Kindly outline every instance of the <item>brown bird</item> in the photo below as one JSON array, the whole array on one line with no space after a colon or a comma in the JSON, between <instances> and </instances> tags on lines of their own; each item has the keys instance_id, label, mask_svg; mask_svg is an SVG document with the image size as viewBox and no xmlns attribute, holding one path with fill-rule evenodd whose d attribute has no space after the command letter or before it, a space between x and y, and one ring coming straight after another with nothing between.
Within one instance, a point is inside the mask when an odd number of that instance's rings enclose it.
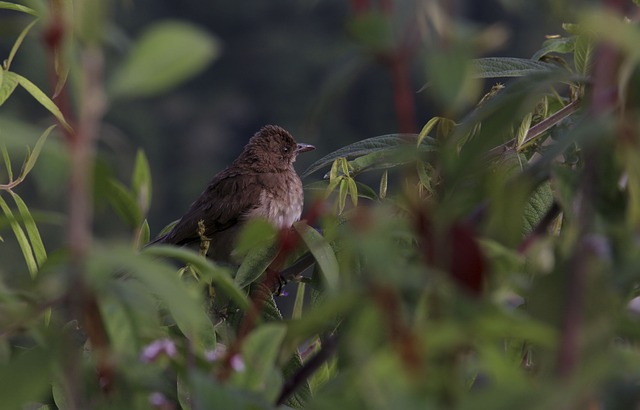
<instances>
[{"instance_id":1,"label":"brown bird","mask_svg":"<svg viewBox=\"0 0 640 410\"><path fill-rule=\"evenodd\" d=\"M208 256L217 261L229 261L236 237L238 233L247 220L261 217L266 219L279 229L288 228L300 218L303 205L303 191L301 181L293 166L298 154L315 149L312 145L297 143L289 132L278 126L266 125L251 138L238 158L228 167L216 175L186 213L168 233L154 240L150 244L160 243L182 245L201 241L198 232L198 222L202 220L206 229L205 236L211 240Z\"/></svg>"}]
</instances>

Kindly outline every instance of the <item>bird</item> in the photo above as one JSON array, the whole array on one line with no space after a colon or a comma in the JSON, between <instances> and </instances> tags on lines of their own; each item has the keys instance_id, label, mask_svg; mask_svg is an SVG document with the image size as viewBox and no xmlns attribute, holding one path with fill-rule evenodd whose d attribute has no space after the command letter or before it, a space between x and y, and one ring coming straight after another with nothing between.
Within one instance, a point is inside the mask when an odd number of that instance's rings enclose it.
<instances>
[{"instance_id":1,"label":"bird","mask_svg":"<svg viewBox=\"0 0 640 410\"><path fill-rule=\"evenodd\" d=\"M301 216L304 200L302 182L294 167L298 154L316 149L313 145L297 143L291 134L282 127L275 125L266 125L251 137L241 153L228 167L216 174L185 214L168 232L152 241L147 245L160 244L188 245L201 242L198 225L201 220L205 229L204 235L210 242L207 256L215 261L226 262L233 262L231 256L238 234L247 221L257 218L263 218L270 222L276 229L289 229Z\"/></svg>"}]
</instances>

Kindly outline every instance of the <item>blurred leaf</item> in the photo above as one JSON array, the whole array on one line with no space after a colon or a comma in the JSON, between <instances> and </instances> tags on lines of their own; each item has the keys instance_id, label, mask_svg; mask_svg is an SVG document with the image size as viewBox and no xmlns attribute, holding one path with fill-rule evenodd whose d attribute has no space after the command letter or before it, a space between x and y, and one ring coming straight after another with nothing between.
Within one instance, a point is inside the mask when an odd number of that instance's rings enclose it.
<instances>
[{"instance_id":1,"label":"blurred leaf","mask_svg":"<svg viewBox=\"0 0 640 410\"><path fill-rule=\"evenodd\" d=\"M41 268L47 259L46 251L35 222L25 202L13 191L9 191L13 198L21 215L22 221L25 227L31 244L31 248L36 259L38 266Z\"/></svg>"},{"instance_id":2,"label":"blurred leaf","mask_svg":"<svg viewBox=\"0 0 640 410\"><path fill-rule=\"evenodd\" d=\"M134 228L138 227L142 222L143 216L133 193L126 187L118 181L111 179L108 186L109 192L108 199L114 209L122 219L129 227Z\"/></svg>"},{"instance_id":3,"label":"blurred leaf","mask_svg":"<svg viewBox=\"0 0 640 410\"><path fill-rule=\"evenodd\" d=\"M417 139L417 145L420 146L424 139L429 136L429 135L433 129L441 119L441 117L433 117L426 123L420 132Z\"/></svg>"},{"instance_id":4,"label":"blurred leaf","mask_svg":"<svg viewBox=\"0 0 640 410\"><path fill-rule=\"evenodd\" d=\"M240 232L236 241L236 245L234 251L234 255L245 256L253 249L259 246L272 245L277 235L277 230L268 220L261 218L254 218L247 222Z\"/></svg>"},{"instance_id":5,"label":"blurred leaf","mask_svg":"<svg viewBox=\"0 0 640 410\"><path fill-rule=\"evenodd\" d=\"M417 137L417 134L389 134L370 138L353 143L337 150L316 161L307 168L301 175L302 179L306 177L320 169L332 163L337 159L342 157L349 158L354 158L381 151L384 151L414 142ZM437 142L433 139L427 137L422 144L428 148L436 146Z\"/></svg>"},{"instance_id":6,"label":"blurred leaf","mask_svg":"<svg viewBox=\"0 0 640 410\"><path fill-rule=\"evenodd\" d=\"M481 82L477 79L486 78L494 73L490 69L494 66L486 62L471 59L471 51L463 44L456 44L451 47L431 50L426 56L426 66L429 82L425 87L429 87L429 96L447 110L457 110L473 103L478 97L481 90ZM499 72L506 72L505 69Z\"/></svg>"},{"instance_id":7,"label":"blurred leaf","mask_svg":"<svg viewBox=\"0 0 640 410\"><path fill-rule=\"evenodd\" d=\"M217 57L219 46L217 40L209 33L189 23L176 21L164 21L153 25L145 30L133 47L128 57L116 71L110 88L113 98L149 96L165 91L176 86L200 72Z\"/></svg>"},{"instance_id":8,"label":"blurred leaf","mask_svg":"<svg viewBox=\"0 0 640 410\"><path fill-rule=\"evenodd\" d=\"M217 286L243 310L249 308L249 301L246 294L234 282L227 269L217 266L210 260L191 250L168 245L154 245L143 250L143 253L157 256L161 256L178 259L193 266L199 272L203 279L211 282Z\"/></svg>"},{"instance_id":9,"label":"blurred leaf","mask_svg":"<svg viewBox=\"0 0 640 410\"><path fill-rule=\"evenodd\" d=\"M37 15L36 11L30 8L23 5L8 2L4 1L0 1L0 9L6 9L15 11L19 11L37 17Z\"/></svg>"},{"instance_id":10,"label":"blurred leaf","mask_svg":"<svg viewBox=\"0 0 640 410\"><path fill-rule=\"evenodd\" d=\"M373 52L383 52L392 48L394 39L390 19L386 14L376 11L370 12L358 13L349 21L347 26L349 33L353 36L356 41Z\"/></svg>"},{"instance_id":11,"label":"blurred leaf","mask_svg":"<svg viewBox=\"0 0 640 410\"><path fill-rule=\"evenodd\" d=\"M31 277L34 278L37 274L38 268L33 252L26 235L25 235L24 231L15 218L11 210L4 199L0 195L0 207L8 220L16 238L21 250L28 268Z\"/></svg>"},{"instance_id":12,"label":"blurred leaf","mask_svg":"<svg viewBox=\"0 0 640 410\"><path fill-rule=\"evenodd\" d=\"M357 193L358 197L365 198L374 201L378 199L378 197L375 191L370 187L369 186L359 182L355 181L355 182L357 189Z\"/></svg>"},{"instance_id":13,"label":"blurred leaf","mask_svg":"<svg viewBox=\"0 0 640 410\"><path fill-rule=\"evenodd\" d=\"M94 250L90 259L92 272L96 275L109 275L112 270L124 270L140 281L151 292L156 295L172 316L181 332L188 338L207 348L215 348L215 335L214 328L204 308L204 302L201 291L180 280L173 267L165 263L149 258L145 254L151 254L160 255L168 253L165 248L169 247L152 247L146 249L143 254L138 254L126 248L106 249ZM177 250L181 249L171 247Z\"/></svg>"},{"instance_id":14,"label":"blurred leaf","mask_svg":"<svg viewBox=\"0 0 640 410\"><path fill-rule=\"evenodd\" d=\"M8 71L14 58L24 39L33 26L38 22L38 18L24 28L16 40L13 46L7 59L4 63L4 70Z\"/></svg>"},{"instance_id":15,"label":"blurred leaf","mask_svg":"<svg viewBox=\"0 0 640 410\"><path fill-rule=\"evenodd\" d=\"M254 393L232 387L228 385L224 385L212 380L210 375L196 371L190 371L186 385L191 386L190 399L191 409L213 409L236 410L272 410L273 408L264 398Z\"/></svg>"},{"instance_id":16,"label":"blurred leaf","mask_svg":"<svg viewBox=\"0 0 640 410\"><path fill-rule=\"evenodd\" d=\"M147 219L145 218L141 226L138 231L136 243L134 245L134 249L139 249L143 247L144 245L150 241L150 228Z\"/></svg>"},{"instance_id":17,"label":"blurred leaf","mask_svg":"<svg viewBox=\"0 0 640 410\"><path fill-rule=\"evenodd\" d=\"M323 275L327 289L330 293L337 292L339 283L339 266L334 251L326 240L322 237L320 233L303 222L296 222L293 226L305 243L310 252L312 253Z\"/></svg>"},{"instance_id":18,"label":"blurred leaf","mask_svg":"<svg viewBox=\"0 0 640 410\"><path fill-rule=\"evenodd\" d=\"M516 149L518 152L521 148L530 128L533 117L533 113L530 112L526 114L522 122L521 123L516 136Z\"/></svg>"},{"instance_id":19,"label":"blurred leaf","mask_svg":"<svg viewBox=\"0 0 640 410\"><path fill-rule=\"evenodd\" d=\"M474 76L477 78L493 78L520 77L529 75L536 72L552 70L558 68L555 65L538 61L535 59L529 59L506 57L487 57L473 60Z\"/></svg>"},{"instance_id":20,"label":"blurred leaf","mask_svg":"<svg viewBox=\"0 0 640 410\"><path fill-rule=\"evenodd\" d=\"M18 79L14 73L0 69L1 74L0 77L1 80L0 85L0 107L7 100L14 91L18 84Z\"/></svg>"},{"instance_id":21,"label":"blurred leaf","mask_svg":"<svg viewBox=\"0 0 640 410\"><path fill-rule=\"evenodd\" d=\"M240 266L238 269L234 279L235 284L242 289L255 282L264 273L267 268L276 257L279 250L279 245L276 243L275 242L258 244L250 249L246 256L244 257Z\"/></svg>"},{"instance_id":22,"label":"blurred leaf","mask_svg":"<svg viewBox=\"0 0 640 410\"><path fill-rule=\"evenodd\" d=\"M287 330L286 326L282 323L271 322L260 326L250 333L242 346L242 356L244 360L247 371L239 372L234 373L231 381L234 385L251 391L260 392L266 395L269 400L275 400L282 384L282 378L280 373L276 366L276 361Z\"/></svg>"},{"instance_id":23,"label":"blurred leaf","mask_svg":"<svg viewBox=\"0 0 640 410\"><path fill-rule=\"evenodd\" d=\"M135 161L134 166L132 180L132 188L137 200L138 206L144 216L149 208L152 195L151 190L152 185L150 168L146 156L142 150L138 150Z\"/></svg>"},{"instance_id":24,"label":"blurred leaf","mask_svg":"<svg viewBox=\"0 0 640 410\"><path fill-rule=\"evenodd\" d=\"M21 176L23 178L33 169L45 143L49 135L56 126L52 125L43 132L37 141L24 166Z\"/></svg>"},{"instance_id":25,"label":"blurred leaf","mask_svg":"<svg viewBox=\"0 0 640 410\"><path fill-rule=\"evenodd\" d=\"M5 81L7 75L11 75L15 77L20 85L45 108L52 113L67 130L72 130L71 126L67 122L60 110L52 100L33 83L24 77L12 72L7 71L5 74Z\"/></svg>"},{"instance_id":26,"label":"blurred leaf","mask_svg":"<svg viewBox=\"0 0 640 410\"><path fill-rule=\"evenodd\" d=\"M543 57L551 53L568 54L573 52L574 50L576 38L572 37L567 38L565 37L558 37L560 38L555 38L545 41L544 46L533 55L530 59L535 61L539 60Z\"/></svg>"},{"instance_id":27,"label":"blurred leaf","mask_svg":"<svg viewBox=\"0 0 640 410\"><path fill-rule=\"evenodd\" d=\"M38 398L45 397L50 388L51 366L51 361L52 353L41 348L37 347L18 353L10 362L0 366L0 397L2 397L2 407L6 409L24 409L27 402L32 402Z\"/></svg>"}]
</instances>

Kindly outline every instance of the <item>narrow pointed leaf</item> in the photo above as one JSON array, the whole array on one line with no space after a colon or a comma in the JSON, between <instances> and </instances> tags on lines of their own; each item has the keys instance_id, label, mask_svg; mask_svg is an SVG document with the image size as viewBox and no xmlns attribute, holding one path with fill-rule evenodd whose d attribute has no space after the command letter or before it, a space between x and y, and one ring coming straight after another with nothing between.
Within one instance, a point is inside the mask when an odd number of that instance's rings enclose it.
<instances>
[{"instance_id":1,"label":"narrow pointed leaf","mask_svg":"<svg viewBox=\"0 0 640 410\"><path fill-rule=\"evenodd\" d=\"M52 113L61 124L68 130L72 130L72 127L68 124L61 111L51 99L34 84L26 78L14 73L13 73L17 78L20 85L30 94L45 108Z\"/></svg>"},{"instance_id":2,"label":"narrow pointed leaf","mask_svg":"<svg viewBox=\"0 0 640 410\"><path fill-rule=\"evenodd\" d=\"M388 177L388 172L389 171L385 170L381 178L380 182L379 191L379 195L380 199L384 199L385 198L387 193Z\"/></svg>"},{"instance_id":3,"label":"narrow pointed leaf","mask_svg":"<svg viewBox=\"0 0 640 410\"><path fill-rule=\"evenodd\" d=\"M38 22L37 18L24 28L16 40L5 63L5 69L8 70L10 69L10 66L14 58L24 39L33 26Z\"/></svg>"},{"instance_id":4,"label":"narrow pointed leaf","mask_svg":"<svg viewBox=\"0 0 640 410\"><path fill-rule=\"evenodd\" d=\"M438 117L433 117L428 121L422 129L418 136L417 141L417 147L418 145L419 147L422 142L430 133L440 120L442 118Z\"/></svg>"},{"instance_id":5,"label":"narrow pointed leaf","mask_svg":"<svg viewBox=\"0 0 640 410\"><path fill-rule=\"evenodd\" d=\"M47 259L47 254L38 229L34 220L25 202L15 192L11 191L10 192L13 198L19 211L29 239L34 256L35 254L36 261L39 267L43 266Z\"/></svg>"},{"instance_id":6,"label":"narrow pointed leaf","mask_svg":"<svg viewBox=\"0 0 640 410\"><path fill-rule=\"evenodd\" d=\"M24 177L33 169L45 143L48 137L56 125L52 125L44 131L42 135L40 136L33 149L30 153L22 171L20 176Z\"/></svg>"},{"instance_id":7,"label":"narrow pointed leaf","mask_svg":"<svg viewBox=\"0 0 640 410\"><path fill-rule=\"evenodd\" d=\"M5 165L5 166L8 176L9 181L7 182L12 182L13 180L13 172L10 158L7 150L6 145L2 144L1 147L3 157Z\"/></svg>"},{"instance_id":8,"label":"narrow pointed leaf","mask_svg":"<svg viewBox=\"0 0 640 410\"><path fill-rule=\"evenodd\" d=\"M526 76L534 73L550 71L558 68L555 65L530 59L503 57L487 57L473 60L474 73L476 78L493 78L516 77Z\"/></svg>"},{"instance_id":9,"label":"narrow pointed leaf","mask_svg":"<svg viewBox=\"0 0 640 410\"><path fill-rule=\"evenodd\" d=\"M128 225L132 228L136 228L142 223L143 217L135 198L131 191L118 181L114 180L110 180L108 185L109 191L109 201L114 209L122 219Z\"/></svg>"},{"instance_id":10,"label":"narrow pointed leaf","mask_svg":"<svg viewBox=\"0 0 640 410\"><path fill-rule=\"evenodd\" d=\"M139 207L144 215L147 211L150 205L151 197L151 189L152 185L150 167L144 151L138 150L135 161L132 179L132 188L137 200Z\"/></svg>"},{"instance_id":11,"label":"narrow pointed leaf","mask_svg":"<svg viewBox=\"0 0 640 410\"><path fill-rule=\"evenodd\" d=\"M37 17L37 12L34 10L28 7L18 4L4 1L0 1L0 9L4 9L22 12Z\"/></svg>"},{"instance_id":12,"label":"narrow pointed leaf","mask_svg":"<svg viewBox=\"0 0 640 410\"><path fill-rule=\"evenodd\" d=\"M296 222L293 226L303 240L307 247L314 257L323 275L328 292L335 292L339 284L339 266L334 251L322 235L317 231L303 222Z\"/></svg>"},{"instance_id":13,"label":"narrow pointed leaf","mask_svg":"<svg viewBox=\"0 0 640 410\"><path fill-rule=\"evenodd\" d=\"M31 247L23 229L15 218L13 213L4 199L0 195L0 207L8 220L22 252L30 274L33 279L37 274L37 264Z\"/></svg>"}]
</instances>

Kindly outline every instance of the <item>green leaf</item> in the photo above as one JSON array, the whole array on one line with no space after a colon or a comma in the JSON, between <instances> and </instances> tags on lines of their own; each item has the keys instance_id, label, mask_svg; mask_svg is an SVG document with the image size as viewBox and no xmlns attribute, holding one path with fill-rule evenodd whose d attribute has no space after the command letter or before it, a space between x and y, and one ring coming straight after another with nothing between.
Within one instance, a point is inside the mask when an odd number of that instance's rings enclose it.
<instances>
[{"instance_id":1,"label":"green leaf","mask_svg":"<svg viewBox=\"0 0 640 410\"><path fill-rule=\"evenodd\" d=\"M11 361L0 366L0 378L3 382L0 385L0 397L2 397L2 407L6 409L22 409L27 408L25 404L37 398L46 397L50 389L50 380L52 371L51 360L53 353L39 347L35 347L18 353Z\"/></svg>"},{"instance_id":2,"label":"green leaf","mask_svg":"<svg viewBox=\"0 0 640 410\"><path fill-rule=\"evenodd\" d=\"M547 55L551 53L568 54L574 52L576 37L563 37L546 40L543 47L534 54L530 59L536 61Z\"/></svg>"},{"instance_id":3,"label":"green leaf","mask_svg":"<svg viewBox=\"0 0 640 410\"><path fill-rule=\"evenodd\" d=\"M25 202L13 191L9 191L13 198L21 215L22 221L26 229L28 237L30 241L32 249L39 267L43 266L47 259L46 251L35 222Z\"/></svg>"},{"instance_id":4,"label":"green leaf","mask_svg":"<svg viewBox=\"0 0 640 410\"><path fill-rule=\"evenodd\" d=\"M590 74L593 57L595 51L592 39L586 35L582 35L577 38L575 45L574 60L575 67L577 72L584 75Z\"/></svg>"},{"instance_id":5,"label":"green leaf","mask_svg":"<svg viewBox=\"0 0 640 410\"><path fill-rule=\"evenodd\" d=\"M243 259L241 264L236 273L234 280L235 284L240 288L244 288L256 281L265 271L278 254L279 248L278 244L272 242L259 244L250 249L246 256Z\"/></svg>"},{"instance_id":6,"label":"green leaf","mask_svg":"<svg viewBox=\"0 0 640 410\"><path fill-rule=\"evenodd\" d=\"M358 188L356 184L356 181L352 178L347 178L348 188L349 194L352 200L353 207L357 206L358 202Z\"/></svg>"},{"instance_id":7,"label":"green leaf","mask_svg":"<svg viewBox=\"0 0 640 410\"><path fill-rule=\"evenodd\" d=\"M328 291L333 293L337 290L339 283L339 266L334 251L322 235L317 231L303 222L296 222L293 226L305 243L307 247L314 257L323 275Z\"/></svg>"},{"instance_id":8,"label":"green leaf","mask_svg":"<svg viewBox=\"0 0 640 410\"><path fill-rule=\"evenodd\" d=\"M370 138L348 145L333 152L318 160L309 166L300 176L304 178L322 168L332 163L337 159L342 157L349 158L354 158L359 157L376 152L387 150L415 142L417 134L389 134ZM425 138L422 144L428 147L435 147L437 144L436 140L431 138Z\"/></svg>"},{"instance_id":9,"label":"green leaf","mask_svg":"<svg viewBox=\"0 0 640 410\"><path fill-rule=\"evenodd\" d=\"M357 193L358 197L365 198L374 201L378 199L378 197L375 191L370 187L369 186L359 182L355 181L355 182L357 189Z\"/></svg>"},{"instance_id":10,"label":"green leaf","mask_svg":"<svg viewBox=\"0 0 640 410\"><path fill-rule=\"evenodd\" d=\"M296 296L294 304L292 311L292 319L300 319L302 316L304 305L304 300L306 284L303 282L299 282L297 287Z\"/></svg>"},{"instance_id":11,"label":"green leaf","mask_svg":"<svg viewBox=\"0 0 640 410\"><path fill-rule=\"evenodd\" d=\"M25 235L24 231L14 216L13 213L4 199L0 195L0 210L1 208L7 218L17 240L24 257L26 263L31 277L34 278L37 274L38 268L33 252L26 235Z\"/></svg>"},{"instance_id":12,"label":"green leaf","mask_svg":"<svg viewBox=\"0 0 640 410\"><path fill-rule=\"evenodd\" d=\"M149 242L150 238L150 228L147 219L145 218L141 226L138 231L136 239L136 243L134 245L134 249L139 249L147 243Z\"/></svg>"},{"instance_id":13,"label":"green leaf","mask_svg":"<svg viewBox=\"0 0 640 410\"><path fill-rule=\"evenodd\" d=\"M132 179L132 188L137 200L137 202L142 214L146 214L151 202L151 189L152 185L150 168L146 156L142 150L138 150L135 161Z\"/></svg>"},{"instance_id":14,"label":"green leaf","mask_svg":"<svg viewBox=\"0 0 640 410\"><path fill-rule=\"evenodd\" d=\"M417 139L417 146L420 146L424 139L429 136L429 135L432 130L437 124L440 121L441 117L433 117L427 122L420 132Z\"/></svg>"},{"instance_id":15,"label":"green leaf","mask_svg":"<svg viewBox=\"0 0 640 410\"><path fill-rule=\"evenodd\" d=\"M186 337L207 348L215 348L215 334L213 326L204 308L203 293L200 289L187 282L181 281L172 266L147 256L152 249L158 251L160 247L154 248L148 248L141 254L126 248L109 248L92 250L89 269L96 281L101 277L110 277L113 270L128 272L132 277L140 281L149 291L157 296L162 304L167 308L180 330ZM100 283L93 285L98 287Z\"/></svg>"},{"instance_id":16,"label":"green leaf","mask_svg":"<svg viewBox=\"0 0 640 410\"><path fill-rule=\"evenodd\" d=\"M342 214L344 210L346 204L346 200L348 192L348 185L347 180L343 178L340 182L339 186L340 186L339 190L338 207L338 214Z\"/></svg>"},{"instance_id":17,"label":"green leaf","mask_svg":"<svg viewBox=\"0 0 640 410\"><path fill-rule=\"evenodd\" d=\"M234 251L234 255L245 256L253 249L258 246L271 246L276 238L277 232L276 228L268 220L261 218L256 218L251 220L243 227L238 236Z\"/></svg>"},{"instance_id":18,"label":"green leaf","mask_svg":"<svg viewBox=\"0 0 640 410\"><path fill-rule=\"evenodd\" d=\"M533 114L531 112L526 114L522 122L521 123L516 136L516 150L520 150L531 125Z\"/></svg>"},{"instance_id":19,"label":"green leaf","mask_svg":"<svg viewBox=\"0 0 640 410\"><path fill-rule=\"evenodd\" d=\"M199 272L203 279L210 281L215 285L238 305L241 309L246 310L250 303L245 292L238 286L234 282L227 269L215 265L212 261L189 249L166 245L154 245L143 250L144 254L173 258L178 259L189 264Z\"/></svg>"},{"instance_id":20,"label":"green leaf","mask_svg":"<svg viewBox=\"0 0 640 410\"><path fill-rule=\"evenodd\" d=\"M4 64L4 69L8 71L13 60L24 39L33 26L38 22L37 18L24 28L16 40L13 46L7 59Z\"/></svg>"},{"instance_id":21,"label":"green leaf","mask_svg":"<svg viewBox=\"0 0 640 410\"><path fill-rule=\"evenodd\" d=\"M2 74L0 77L2 80L0 83L0 106L8 99L18 85L18 79L16 74L11 72L0 69L0 71Z\"/></svg>"},{"instance_id":22,"label":"green leaf","mask_svg":"<svg viewBox=\"0 0 640 410\"><path fill-rule=\"evenodd\" d=\"M114 98L148 96L162 92L178 85L201 71L217 57L219 50L218 41L209 33L191 24L175 21L164 21L153 25L145 31L134 45L127 58L117 70L111 83L110 91Z\"/></svg>"},{"instance_id":23,"label":"green leaf","mask_svg":"<svg viewBox=\"0 0 640 410\"><path fill-rule=\"evenodd\" d=\"M66 129L71 130L71 126L68 124L59 108L55 104L51 99L34 84L30 81L24 77L12 72L5 72L5 75L11 74L16 77L19 84L30 94L45 108L53 114L56 118Z\"/></svg>"},{"instance_id":24,"label":"green leaf","mask_svg":"<svg viewBox=\"0 0 640 410\"><path fill-rule=\"evenodd\" d=\"M133 193L130 190L117 180L111 179L108 186L109 192L109 201L114 209L126 224L132 228L135 228L141 225L143 217Z\"/></svg>"},{"instance_id":25,"label":"green leaf","mask_svg":"<svg viewBox=\"0 0 640 410\"><path fill-rule=\"evenodd\" d=\"M520 77L529 75L533 73L543 72L553 70L557 68L555 65L538 61L531 59L504 57L487 57L473 60L474 73L476 78L493 78L516 77Z\"/></svg>"},{"instance_id":26,"label":"green leaf","mask_svg":"<svg viewBox=\"0 0 640 410\"><path fill-rule=\"evenodd\" d=\"M380 182L379 191L379 195L380 199L384 199L385 198L387 194L388 178L388 170L385 170L381 178Z\"/></svg>"},{"instance_id":27,"label":"green leaf","mask_svg":"<svg viewBox=\"0 0 640 410\"><path fill-rule=\"evenodd\" d=\"M540 222L551 206L553 202L553 195L550 182L546 182L538 187L532 194L524 209L524 220L523 234L526 235L530 233L538 224Z\"/></svg>"},{"instance_id":28,"label":"green leaf","mask_svg":"<svg viewBox=\"0 0 640 410\"><path fill-rule=\"evenodd\" d=\"M0 1L0 9L5 9L22 12L37 17L37 12L34 10L28 7L18 4L8 2L4 1Z\"/></svg>"},{"instance_id":29,"label":"green leaf","mask_svg":"<svg viewBox=\"0 0 640 410\"><path fill-rule=\"evenodd\" d=\"M29 172L33 169L45 143L48 137L53 130L57 125L52 125L43 132L37 141L27 160L21 173L22 178L26 177Z\"/></svg>"},{"instance_id":30,"label":"green leaf","mask_svg":"<svg viewBox=\"0 0 640 410\"><path fill-rule=\"evenodd\" d=\"M0 146L1 148L3 157L8 176L8 182L12 182L13 180L13 172L10 158L5 143Z\"/></svg>"},{"instance_id":31,"label":"green leaf","mask_svg":"<svg viewBox=\"0 0 640 410\"><path fill-rule=\"evenodd\" d=\"M249 334L242 347L242 354L247 370L242 372L235 372L230 382L234 385L252 391L261 392L272 400L276 398L282 383L282 379L279 370L276 366L276 362L282 342L286 334L287 330L286 326L282 323L272 322L260 326Z\"/></svg>"}]
</instances>

